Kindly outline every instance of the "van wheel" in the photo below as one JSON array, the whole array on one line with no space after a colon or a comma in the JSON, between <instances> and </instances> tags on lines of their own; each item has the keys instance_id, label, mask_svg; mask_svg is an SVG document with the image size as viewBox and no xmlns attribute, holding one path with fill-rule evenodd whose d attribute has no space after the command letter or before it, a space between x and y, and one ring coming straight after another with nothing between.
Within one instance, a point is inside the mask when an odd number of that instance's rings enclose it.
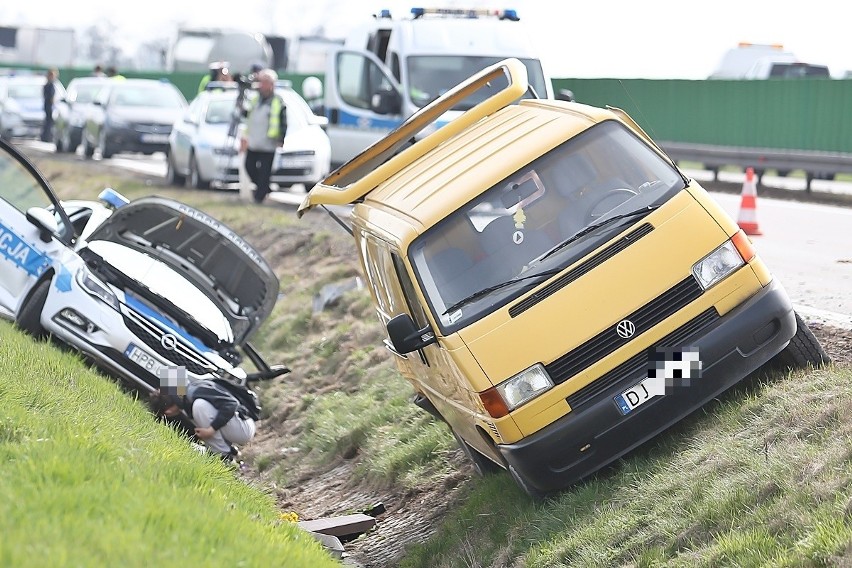
<instances>
[{"instance_id":1,"label":"van wheel","mask_svg":"<svg viewBox=\"0 0 852 568\"><path fill-rule=\"evenodd\" d=\"M92 158L94 155L94 148L88 138L85 132L84 133L82 139L83 150L83 154L85 158Z\"/></svg>"},{"instance_id":2,"label":"van wheel","mask_svg":"<svg viewBox=\"0 0 852 568\"><path fill-rule=\"evenodd\" d=\"M508 465L508 472L513 480L528 496L537 501L541 501L545 499L547 495L547 493L541 491L532 486L512 465Z\"/></svg>"},{"instance_id":3,"label":"van wheel","mask_svg":"<svg viewBox=\"0 0 852 568\"><path fill-rule=\"evenodd\" d=\"M41 317L49 290L50 282L48 279L39 283L19 312L16 318L16 325L21 329L33 336L37 338L43 338L46 334L45 330L41 323Z\"/></svg>"},{"instance_id":4,"label":"van wheel","mask_svg":"<svg viewBox=\"0 0 852 568\"><path fill-rule=\"evenodd\" d=\"M463 453L473 464L475 470L479 476L484 477L501 471L503 468L488 458L483 455L477 450L471 446L465 441L453 430L453 434Z\"/></svg>"},{"instance_id":5,"label":"van wheel","mask_svg":"<svg viewBox=\"0 0 852 568\"><path fill-rule=\"evenodd\" d=\"M817 368L830 364L831 360L813 333L798 313L795 313L797 330L787 347L776 356L778 363L790 369L799 369L811 367Z\"/></svg>"}]
</instances>

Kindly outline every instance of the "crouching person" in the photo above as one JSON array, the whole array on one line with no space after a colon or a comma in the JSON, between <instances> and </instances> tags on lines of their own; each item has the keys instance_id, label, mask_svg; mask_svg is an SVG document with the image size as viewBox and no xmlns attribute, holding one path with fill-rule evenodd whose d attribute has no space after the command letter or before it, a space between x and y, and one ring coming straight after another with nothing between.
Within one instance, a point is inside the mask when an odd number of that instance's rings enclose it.
<instances>
[{"instance_id":1,"label":"crouching person","mask_svg":"<svg viewBox=\"0 0 852 568\"><path fill-rule=\"evenodd\" d=\"M170 389L162 389L151 394L152 406L156 412L169 418L175 418L183 411L193 420L195 436L204 441L210 451L219 455L226 461L231 461L238 451L237 447L245 444L252 440L256 432L256 426L249 410L233 395L224 387L209 379L188 383L184 393Z\"/></svg>"}]
</instances>

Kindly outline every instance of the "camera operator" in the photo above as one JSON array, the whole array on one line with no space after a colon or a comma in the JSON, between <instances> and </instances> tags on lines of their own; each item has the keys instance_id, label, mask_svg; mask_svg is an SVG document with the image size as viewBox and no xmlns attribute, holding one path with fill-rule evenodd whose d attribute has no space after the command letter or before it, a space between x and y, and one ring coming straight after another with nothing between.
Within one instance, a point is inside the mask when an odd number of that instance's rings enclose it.
<instances>
[{"instance_id":1,"label":"camera operator","mask_svg":"<svg viewBox=\"0 0 852 568\"><path fill-rule=\"evenodd\" d=\"M256 72L257 86L256 96L250 98L244 112L245 120L241 130L240 150L245 153L245 169L255 187L253 198L256 203L261 203L270 191L269 185L276 149L282 145L287 130L286 108L282 98L274 92L277 75L274 70L266 68Z\"/></svg>"}]
</instances>

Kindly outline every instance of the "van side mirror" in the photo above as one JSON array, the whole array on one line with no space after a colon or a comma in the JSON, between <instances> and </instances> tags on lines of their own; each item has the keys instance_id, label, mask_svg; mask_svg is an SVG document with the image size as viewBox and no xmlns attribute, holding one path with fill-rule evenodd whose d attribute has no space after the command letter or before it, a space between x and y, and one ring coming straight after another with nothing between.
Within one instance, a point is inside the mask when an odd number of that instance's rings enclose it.
<instances>
[{"instance_id":1,"label":"van side mirror","mask_svg":"<svg viewBox=\"0 0 852 568\"><path fill-rule=\"evenodd\" d=\"M569 102L575 102L574 92L568 89L560 89L556 96L557 100Z\"/></svg>"},{"instance_id":2,"label":"van side mirror","mask_svg":"<svg viewBox=\"0 0 852 568\"><path fill-rule=\"evenodd\" d=\"M371 109L378 114L401 114L402 103L400 95L391 87L383 87L374 93L371 98Z\"/></svg>"},{"instance_id":3,"label":"van side mirror","mask_svg":"<svg viewBox=\"0 0 852 568\"><path fill-rule=\"evenodd\" d=\"M436 337L430 326L427 326L422 329L418 329L415 323L409 314L403 313L394 317L387 322L388 335L395 350L401 354L406 354L420 349L436 342Z\"/></svg>"}]
</instances>

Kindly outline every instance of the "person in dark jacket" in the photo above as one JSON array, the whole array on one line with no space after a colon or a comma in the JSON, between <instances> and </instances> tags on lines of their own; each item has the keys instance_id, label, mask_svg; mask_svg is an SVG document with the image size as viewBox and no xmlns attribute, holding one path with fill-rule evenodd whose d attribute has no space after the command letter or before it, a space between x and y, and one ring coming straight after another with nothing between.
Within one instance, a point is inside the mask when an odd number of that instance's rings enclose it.
<instances>
[{"instance_id":1,"label":"person in dark jacket","mask_svg":"<svg viewBox=\"0 0 852 568\"><path fill-rule=\"evenodd\" d=\"M231 447L245 444L252 440L256 432L256 426L247 409L225 388L210 380L189 382L183 395L171 390L157 391L151 395L152 406L157 413L175 419L182 411L192 418L196 436L204 441L209 450L225 458L233 456L236 448Z\"/></svg>"},{"instance_id":2,"label":"person in dark jacket","mask_svg":"<svg viewBox=\"0 0 852 568\"><path fill-rule=\"evenodd\" d=\"M53 127L54 121L53 114L56 95L56 83L58 71L52 68L46 72L46 81L43 87L43 98L44 102L43 107L45 114L40 137L41 141L46 142L52 141L53 135Z\"/></svg>"}]
</instances>

